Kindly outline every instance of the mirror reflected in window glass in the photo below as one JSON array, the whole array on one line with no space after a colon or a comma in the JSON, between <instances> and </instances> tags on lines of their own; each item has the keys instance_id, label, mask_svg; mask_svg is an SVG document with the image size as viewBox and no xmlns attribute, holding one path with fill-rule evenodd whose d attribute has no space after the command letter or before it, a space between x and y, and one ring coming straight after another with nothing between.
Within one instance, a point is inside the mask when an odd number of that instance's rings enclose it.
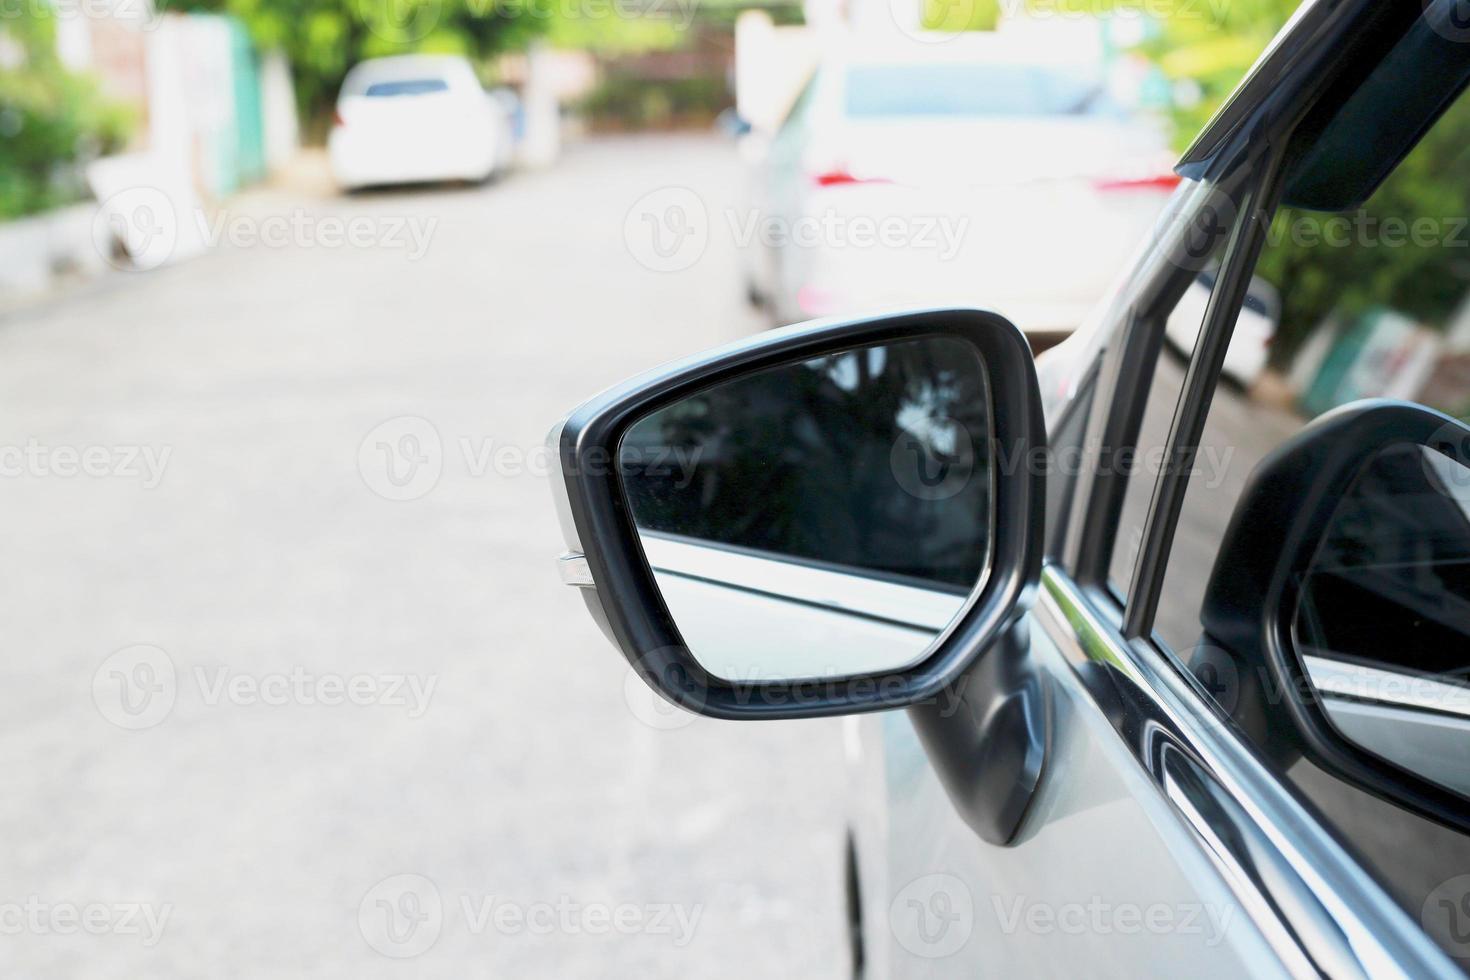
<instances>
[{"instance_id":1,"label":"mirror reflected in window glass","mask_svg":"<svg viewBox=\"0 0 1470 980\"><path fill-rule=\"evenodd\" d=\"M1295 622L1296 640L1328 718L1342 735L1366 750L1470 797L1470 569L1470 468L1426 446L1402 445L1381 452L1369 461L1338 505L1305 581Z\"/></svg>"}]
</instances>

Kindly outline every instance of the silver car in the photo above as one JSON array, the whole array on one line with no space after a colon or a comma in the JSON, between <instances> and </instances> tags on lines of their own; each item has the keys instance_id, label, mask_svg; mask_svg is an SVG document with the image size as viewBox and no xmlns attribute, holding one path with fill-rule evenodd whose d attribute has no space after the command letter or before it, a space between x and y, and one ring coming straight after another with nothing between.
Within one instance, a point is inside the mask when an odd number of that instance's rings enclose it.
<instances>
[{"instance_id":1,"label":"silver car","mask_svg":"<svg viewBox=\"0 0 1470 980\"><path fill-rule=\"evenodd\" d=\"M851 791L846 908L854 976L879 977L1070 976L1459 976L1470 960L1470 433L1470 376L1461 252L1470 181L1461 165L1469 119L1470 44L1452 3L1394 5L1348 0L1306 5L1175 167L1183 181L1124 285L1078 334L1033 361L1024 334L998 312L944 307L787 327L639 377L573 410L552 433L562 472L555 484L567 545L560 571L640 677L673 704L733 720L846 716ZM1220 381L1232 334L1256 274L1281 297L1268 363L1249 389ZM1334 226L1367 214L1381 240L1273 235L1272 218ZM1196 289L1208 289L1185 343L1164 344L1171 313ZM1394 227L1421 233L1384 248Z\"/></svg>"}]
</instances>

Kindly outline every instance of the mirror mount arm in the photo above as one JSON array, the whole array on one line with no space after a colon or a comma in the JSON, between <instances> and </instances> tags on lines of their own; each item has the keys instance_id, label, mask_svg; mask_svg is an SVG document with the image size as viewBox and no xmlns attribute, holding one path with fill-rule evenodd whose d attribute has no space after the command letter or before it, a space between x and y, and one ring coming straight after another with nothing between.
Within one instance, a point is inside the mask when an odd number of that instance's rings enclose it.
<instances>
[{"instance_id":1,"label":"mirror mount arm","mask_svg":"<svg viewBox=\"0 0 1470 980\"><path fill-rule=\"evenodd\" d=\"M1029 805L1039 789L1049 742L1050 712L1046 689L1030 653L1026 623L1021 620L1000 636L987 654L976 661L950 688L907 709L911 720L949 798L967 825L988 843L1004 846L1015 842Z\"/></svg>"}]
</instances>

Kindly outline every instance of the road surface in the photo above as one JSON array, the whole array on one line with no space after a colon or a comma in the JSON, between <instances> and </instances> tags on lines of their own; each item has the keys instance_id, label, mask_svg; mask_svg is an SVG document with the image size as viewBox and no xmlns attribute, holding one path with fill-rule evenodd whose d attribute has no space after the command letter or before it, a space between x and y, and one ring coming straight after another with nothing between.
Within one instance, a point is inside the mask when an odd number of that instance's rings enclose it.
<instances>
[{"instance_id":1,"label":"road surface","mask_svg":"<svg viewBox=\"0 0 1470 980\"><path fill-rule=\"evenodd\" d=\"M553 565L560 544L538 447L559 412L631 372L760 328L741 300L728 236L688 239L689 218L717 223L736 179L734 153L713 139L675 137L601 142L574 148L552 172L517 175L498 185L338 197L317 184L252 192L206 222L207 254L145 273L123 273L0 319L0 521L4 683L0 688L0 763L8 779L0 811L0 972L7 976L589 977L831 977L843 974L840 867L843 816L840 730L834 721L741 725L653 713ZM639 199L676 204L658 247L639 240Z\"/></svg>"}]
</instances>

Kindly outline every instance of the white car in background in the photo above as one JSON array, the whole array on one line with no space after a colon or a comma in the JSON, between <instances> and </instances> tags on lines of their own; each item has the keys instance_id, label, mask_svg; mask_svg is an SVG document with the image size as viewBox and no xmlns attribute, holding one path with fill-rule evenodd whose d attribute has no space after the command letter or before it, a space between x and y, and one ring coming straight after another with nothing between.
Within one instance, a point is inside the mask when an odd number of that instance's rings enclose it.
<instances>
[{"instance_id":1,"label":"white car in background","mask_svg":"<svg viewBox=\"0 0 1470 980\"><path fill-rule=\"evenodd\" d=\"M1253 276L1229 342L1222 367L1223 375L1243 388L1249 388L1265 368L1280 317L1280 296L1273 285L1259 276ZM1203 321L1207 303L1216 283L1213 270L1198 274L1167 319L1165 337L1168 343L1188 360L1193 351L1196 337Z\"/></svg>"},{"instance_id":2,"label":"white car in background","mask_svg":"<svg viewBox=\"0 0 1470 980\"><path fill-rule=\"evenodd\" d=\"M1101 60L1078 61L1075 50L1053 51L994 33L953 39L943 44L856 42L820 64L773 135L751 134L750 210L761 216L757 222L733 222L743 248L747 292L780 322L906 306L950 304L1004 309L1028 334L1062 336L1074 329L1112 284L1177 183L1163 128L1157 120L1121 108L1110 95Z\"/></svg>"},{"instance_id":3,"label":"white car in background","mask_svg":"<svg viewBox=\"0 0 1470 980\"><path fill-rule=\"evenodd\" d=\"M469 61L462 57L413 55L373 59L359 63L346 76L339 95L329 146L331 168L338 185L346 191L371 186L452 180L485 181L501 175L511 164L514 148L512 120L504 101L485 91Z\"/></svg>"}]
</instances>

